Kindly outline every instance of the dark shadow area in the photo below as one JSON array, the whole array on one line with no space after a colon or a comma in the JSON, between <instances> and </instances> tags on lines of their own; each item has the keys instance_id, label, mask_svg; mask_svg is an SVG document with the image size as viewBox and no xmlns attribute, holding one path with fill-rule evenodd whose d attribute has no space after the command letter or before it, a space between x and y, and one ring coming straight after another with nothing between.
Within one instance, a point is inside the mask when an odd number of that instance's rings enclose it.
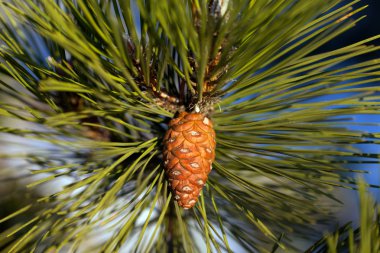
<instances>
[{"instance_id":1,"label":"dark shadow area","mask_svg":"<svg viewBox=\"0 0 380 253\"><path fill-rule=\"evenodd\" d=\"M328 42L324 46L317 50L317 52L324 52L347 46L354 43L380 34L380 0L364 0L354 5L354 9L356 9L368 5L368 7L355 15L354 14L354 18L359 18L363 16L367 16L365 18L358 22L356 26L350 29L336 38ZM367 60L375 58L380 58L380 51L376 51L371 53L364 56L359 56L363 60ZM371 44L380 46L380 39L368 43ZM352 1L347 0L342 2L339 6L342 6Z\"/></svg>"}]
</instances>

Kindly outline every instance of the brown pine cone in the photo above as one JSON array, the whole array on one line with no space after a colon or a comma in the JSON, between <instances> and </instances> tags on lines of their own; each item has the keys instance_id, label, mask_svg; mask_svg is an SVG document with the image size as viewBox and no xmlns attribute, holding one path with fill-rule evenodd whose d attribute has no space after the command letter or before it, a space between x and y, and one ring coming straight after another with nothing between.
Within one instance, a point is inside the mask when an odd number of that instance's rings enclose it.
<instances>
[{"instance_id":1,"label":"brown pine cone","mask_svg":"<svg viewBox=\"0 0 380 253\"><path fill-rule=\"evenodd\" d=\"M209 174L212 168L212 163L215 157L215 134L211 120L201 113L193 113L181 112L177 117L172 119L169 124L169 128L166 133L164 140L164 148L163 155L165 170L170 182L169 183L174 195L174 199L178 202L179 205L186 209L193 207L197 202L199 194L206 182Z\"/></svg>"}]
</instances>

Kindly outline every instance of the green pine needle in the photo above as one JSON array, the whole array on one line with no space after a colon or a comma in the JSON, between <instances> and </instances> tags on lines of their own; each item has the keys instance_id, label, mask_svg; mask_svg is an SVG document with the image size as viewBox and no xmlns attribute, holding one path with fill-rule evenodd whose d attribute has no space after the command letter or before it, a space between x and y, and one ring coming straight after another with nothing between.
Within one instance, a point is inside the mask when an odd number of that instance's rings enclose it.
<instances>
[{"instance_id":1,"label":"green pine needle","mask_svg":"<svg viewBox=\"0 0 380 253\"><path fill-rule=\"evenodd\" d=\"M358 182L360 206L360 219L359 228L356 229L349 223L341 227L336 231L325 236L310 247L306 252L310 253L325 252L347 252L352 253L356 252L365 253L379 252L380 248L380 216L379 214L380 206L376 204L372 196L368 192L366 188L367 186L363 179Z\"/></svg>"}]
</instances>

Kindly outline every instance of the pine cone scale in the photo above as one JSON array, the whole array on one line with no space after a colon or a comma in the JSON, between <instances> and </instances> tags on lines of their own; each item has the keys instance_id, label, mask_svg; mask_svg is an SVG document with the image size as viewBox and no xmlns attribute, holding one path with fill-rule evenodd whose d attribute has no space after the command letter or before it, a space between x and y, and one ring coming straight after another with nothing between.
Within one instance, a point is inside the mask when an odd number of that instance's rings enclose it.
<instances>
[{"instance_id":1,"label":"pine cone scale","mask_svg":"<svg viewBox=\"0 0 380 253\"><path fill-rule=\"evenodd\" d=\"M164 139L164 150L163 154L164 158L165 170L169 180L171 188L174 194L175 199L179 205L185 208L190 208L194 206L202 189L206 182L211 169L211 165L215 156L215 135L211 121L204 115L200 113L191 113L181 112L179 116L171 120L169 124L169 128Z\"/></svg>"}]
</instances>

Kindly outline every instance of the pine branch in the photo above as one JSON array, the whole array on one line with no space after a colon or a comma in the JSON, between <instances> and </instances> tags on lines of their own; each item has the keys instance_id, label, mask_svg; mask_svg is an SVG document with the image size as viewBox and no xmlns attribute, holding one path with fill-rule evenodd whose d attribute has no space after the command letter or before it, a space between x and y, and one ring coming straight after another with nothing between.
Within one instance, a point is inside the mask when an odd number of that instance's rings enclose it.
<instances>
[{"instance_id":1,"label":"pine branch","mask_svg":"<svg viewBox=\"0 0 380 253\"><path fill-rule=\"evenodd\" d=\"M352 173L366 173L346 165L379 164L380 153L365 153L367 145L379 145L380 133L353 130L353 126L379 126L375 118L379 113L379 59L351 63L358 57L379 50L378 46L368 45L380 37L376 36L330 52L315 53L316 49L356 25L364 8L352 9L357 0L342 6L338 0L309 2L288 0L280 1L209 1L96 1L46 0L0 1L0 8L5 13L0 18L0 44L0 71L11 78L0 80L0 93L5 97L0 104L1 133L19 139L15 144L28 149L19 153L1 152L0 160L22 159L31 170L32 180L26 189L42 189L63 179L70 180L65 186L45 194L6 217L1 217L0 223L25 217L35 206L38 210L28 221L12 226L0 235L0 247L7 252L77 250L83 247L88 237L111 231L111 236L97 242L94 251L197 251L233 252L232 241L237 243L248 252L269 252L277 247L292 248L289 238L283 235L292 232L308 235L315 233L309 224L326 223L332 220L331 203L321 204L320 198L328 197L331 201L340 202L332 191L338 187L355 189L357 181ZM181 210L166 180L162 158L163 141L169 120L179 111L194 111L197 107L214 122L217 142L215 167L196 206L190 211ZM373 122L359 123L351 118L361 115L373 115ZM192 241L198 235L202 235L204 243ZM33 145L37 141L45 146Z\"/></svg>"}]
</instances>

